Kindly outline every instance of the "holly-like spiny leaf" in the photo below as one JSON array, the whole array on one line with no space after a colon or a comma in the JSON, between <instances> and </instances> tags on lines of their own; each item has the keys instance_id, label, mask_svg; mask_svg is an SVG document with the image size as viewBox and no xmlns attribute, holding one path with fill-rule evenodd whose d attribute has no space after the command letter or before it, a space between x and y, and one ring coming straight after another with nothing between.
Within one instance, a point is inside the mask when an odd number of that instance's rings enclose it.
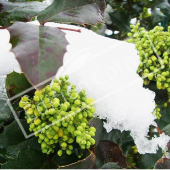
<instances>
[{"instance_id":1,"label":"holly-like spiny leaf","mask_svg":"<svg viewBox=\"0 0 170 170\"><path fill-rule=\"evenodd\" d=\"M85 24L94 25L98 23L103 23L103 15L105 7L105 1L103 0L54 0L52 4L44 10L38 14L38 19L40 23L52 22L67 23Z\"/></svg>"},{"instance_id":2,"label":"holly-like spiny leaf","mask_svg":"<svg viewBox=\"0 0 170 170\"><path fill-rule=\"evenodd\" d=\"M13 72L9 74L8 74L6 78L6 90L9 98L14 96L24 91L25 90L26 90L31 87L31 85L28 81L23 73L19 73Z\"/></svg>"},{"instance_id":3,"label":"holly-like spiny leaf","mask_svg":"<svg viewBox=\"0 0 170 170\"><path fill-rule=\"evenodd\" d=\"M121 150L120 146L113 142L109 141L100 141L99 145L95 148L94 152L95 152L97 158L97 160L99 155L101 160L102 157L103 162L106 163L111 162L115 162L121 167L125 168L127 167L126 158L123 154L122 150Z\"/></svg>"},{"instance_id":4,"label":"holly-like spiny leaf","mask_svg":"<svg viewBox=\"0 0 170 170\"><path fill-rule=\"evenodd\" d=\"M21 130L16 121L13 122L13 123L5 127L5 128L2 134L0 134L0 147L5 148L6 150L6 155L12 157L13 157L17 156L21 148L21 144L26 141L26 140ZM25 120L20 120L21 123L27 132L28 132L28 125Z\"/></svg>"},{"instance_id":5,"label":"holly-like spiny leaf","mask_svg":"<svg viewBox=\"0 0 170 170\"><path fill-rule=\"evenodd\" d=\"M58 29L58 28L43 26L38 26L27 23L17 22L8 28L8 29L11 35L11 37L10 42L11 42L13 46L12 51L16 55L16 59L17 59L21 67L21 69L31 83L31 84L36 85L45 81L53 77L56 73L59 68L63 63L63 57L66 51L66 47L68 43L65 37L65 33ZM46 85L44 82L44 86ZM43 87L42 85L41 88Z\"/></svg>"},{"instance_id":6,"label":"holly-like spiny leaf","mask_svg":"<svg viewBox=\"0 0 170 170\"><path fill-rule=\"evenodd\" d=\"M29 141L26 141L24 146L20 152L17 158L11 159L6 163L4 164L2 164L2 168L5 169L39 169L43 167L46 162L47 158L47 156L46 154L42 154L42 152L34 148L33 148L29 145Z\"/></svg>"},{"instance_id":7,"label":"holly-like spiny leaf","mask_svg":"<svg viewBox=\"0 0 170 170\"><path fill-rule=\"evenodd\" d=\"M0 26L8 26L15 22L16 21L21 21L26 22L30 21L31 18L37 15L40 11L44 10L47 6L45 3L37 2L24 2L20 3L14 2L9 2L6 0L0 0Z\"/></svg>"},{"instance_id":8,"label":"holly-like spiny leaf","mask_svg":"<svg viewBox=\"0 0 170 170\"><path fill-rule=\"evenodd\" d=\"M10 98L13 97L17 97L12 100L10 100L11 106L12 104L13 109L18 116L20 115L21 117L21 114L23 111L24 110L19 107L19 103L21 99L22 95L16 96L18 94L24 91L29 89L30 87L31 89L31 84L29 83L27 79L23 73L19 73L13 72L9 74L7 74L7 75L5 84L8 97ZM30 96L31 95L33 95L35 90L34 89L32 90L30 89L27 94ZM24 115L26 114L22 114L22 116Z\"/></svg>"},{"instance_id":9,"label":"holly-like spiny leaf","mask_svg":"<svg viewBox=\"0 0 170 170\"><path fill-rule=\"evenodd\" d=\"M16 121L13 122L13 123L5 127L4 131L0 136L0 148L4 149L5 151L1 155L9 159L8 160L8 161L0 166L4 169L39 169L45 167L49 167L50 163L50 161L48 161L48 159L47 155L42 153L40 144L38 143L38 139L35 137L26 140L23 134ZM20 120L20 121L25 129L27 124L25 120Z\"/></svg>"},{"instance_id":10,"label":"holly-like spiny leaf","mask_svg":"<svg viewBox=\"0 0 170 170\"><path fill-rule=\"evenodd\" d=\"M155 169L170 169L170 159L166 158L162 158L158 160L155 165Z\"/></svg>"}]
</instances>

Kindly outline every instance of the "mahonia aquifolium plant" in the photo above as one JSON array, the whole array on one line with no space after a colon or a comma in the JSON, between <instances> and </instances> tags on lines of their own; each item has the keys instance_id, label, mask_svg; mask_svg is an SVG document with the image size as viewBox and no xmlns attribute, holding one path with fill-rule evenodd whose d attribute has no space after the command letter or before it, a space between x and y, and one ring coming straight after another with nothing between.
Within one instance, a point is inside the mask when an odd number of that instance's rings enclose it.
<instances>
[{"instance_id":1,"label":"mahonia aquifolium plant","mask_svg":"<svg viewBox=\"0 0 170 170\"><path fill-rule=\"evenodd\" d=\"M52 85L47 85L44 89L40 91L36 91L32 100L27 96L23 96L19 104L19 106L25 110L26 114L25 118L30 126L29 130L34 132L35 136L39 137L38 141L41 145L42 151L44 153L49 154L54 152L54 148L56 148L56 144L59 144L58 155L61 156L64 150L69 156L73 150L73 142L77 142L82 149L89 149L91 145L95 145L95 140L91 137L95 136L96 129L93 127L89 127L88 122L92 118L95 111L94 102L93 98L86 98L85 90L77 92L75 84L73 85L68 81L69 77L65 75L65 78L61 77L58 79L60 80L54 79Z\"/></svg>"},{"instance_id":2,"label":"mahonia aquifolium plant","mask_svg":"<svg viewBox=\"0 0 170 170\"><path fill-rule=\"evenodd\" d=\"M143 79L144 84L147 85L152 81L156 81L156 85L158 89L166 89L168 93L169 99L170 97L170 26L168 27L168 31L164 31L164 28L161 26L156 26L153 30L147 31L142 27L140 29L140 25L139 22L136 26L132 25L131 26L132 29L130 34L129 32L127 36L131 37L128 41L128 42L135 43L137 49L140 57L140 63L137 71L138 73ZM159 120L161 116L160 112L160 108L156 107L156 115ZM164 103L164 107L168 107L167 106L168 103ZM170 102L170 99L167 101Z\"/></svg>"}]
</instances>

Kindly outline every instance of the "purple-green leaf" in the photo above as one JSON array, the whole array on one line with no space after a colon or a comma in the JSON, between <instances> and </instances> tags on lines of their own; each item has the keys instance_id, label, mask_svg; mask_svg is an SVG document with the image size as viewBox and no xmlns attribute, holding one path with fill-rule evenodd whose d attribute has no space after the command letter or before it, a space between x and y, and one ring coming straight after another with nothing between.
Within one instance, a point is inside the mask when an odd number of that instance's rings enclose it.
<instances>
[{"instance_id":1,"label":"purple-green leaf","mask_svg":"<svg viewBox=\"0 0 170 170\"><path fill-rule=\"evenodd\" d=\"M103 15L105 7L105 1L103 0L54 0L52 4L38 14L38 19L40 22L41 23L51 22L68 23L85 24L94 25L98 23L103 23Z\"/></svg>"},{"instance_id":2,"label":"purple-green leaf","mask_svg":"<svg viewBox=\"0 0 170 170\"><path fill-rule=\"evenodd\" d=\"M35 16L41 11L45 9L48 5L45 4L40 2L24 2L20 3L16 2L9 2L6 0L0 0L0 26L8 26L12 24L13 22L18 21L28 22L31 18Z\"/></svg>"},{"instance_id":3,"label":"purple-green leaf","mask_svg":"<svg viewBox=\"0 0 170 170\"><path fill-rule=\"evenodd\" d=\"M58 29L58 28L43 26L38 26L27 23L17 22L8 28L8 29L11 35L11 37L10 41L13 47L12 50L16 56L16 58L18 61L21 67L21 69L25 74L28 79L31 83L31 84L36 85L40 83L42 83L48 79L53 77L56 73L59 68L63 63L63 57L66 51L66 47L68 43L65 37L65 33ZM43 87L42 85L41 88Z\"/></svg>"},{"instance_id":4,"label":"purple-green leaf","mask_svg":"<svg viewBox=\"0 0 170 170\"><path fill-rule=\"evenodd\" d=\"M170 169L170 159L166 158L162 158L158 160L155 165L154 169Z\"/></svg>"}]
</instances>

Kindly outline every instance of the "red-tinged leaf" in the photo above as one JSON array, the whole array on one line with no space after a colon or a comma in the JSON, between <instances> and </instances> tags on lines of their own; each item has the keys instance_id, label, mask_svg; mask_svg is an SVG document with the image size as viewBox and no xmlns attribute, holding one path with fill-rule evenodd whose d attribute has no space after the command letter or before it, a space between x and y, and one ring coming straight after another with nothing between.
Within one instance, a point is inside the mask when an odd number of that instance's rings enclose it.
<instances>
[{"instance_id":1,"label":"red-tinged leaf","mask_svg":"<svg viewBox=\"0 0 170 170\"><path fill-rule=\"evenodd\" d=\"M103 17L105 6L105 1L103 0L54 0L52 4L44 10L39 13L38 15L38 19L40 22L41 23L51 22L68 23L85 24L94 25L98 23L103 23Z\"/></svg>"},{"instance_id":2,"label":"red-tinged leaf","mask_svg":"<svg viewBox=\"0 0 170 170\"><path fill-rule=\"evenodd\" d=\"M41 83L54 76L59 68L63 63L63 57L66 51L66 47L68 43L65 37L65 33L58 29L58 28L43 26L38 26L27 23L17 22L8 28L8 29L11 35L11 37L10 42L11 42L13 46L12 51L16 55L16 59L17 59L21 67L21 69L25 74L29 81L34 85ZM42 85L41 88L43 87Z\"/></svg>"},{"instance_id":3,"label":"red-tinged leaf","mask_svg":"<svg viewBox=\"0 0 170 170\"><path fill-rule=\"evenodd\" d=\"M94 153L90 152L90 154L85 158L81 160L80 160L77 162L63 166L59 166L59 169L94 169L96 167L95 163L96 159L96 155L95 157Z\"/></svg>"},{"instance_id":4,"label":"red-tinged leaf","mask_svg":"<svg viewBox=\"0 0 170 170\"><path fill-rule=\"evenodd\" d=\"M100 141L99 145L94 149L94 151L96 155L98 162L103 161L103 163L113 162L117 163L120 167L126 168L127 167L126 158L123 154L122 150L121 150L120 146L115 143L111 141Z\"/></svg>"},{"instance_id":5,"label":"red-tinged leaf","mask_svg":"<svg viewBox=\"0 0 170 170\"><path fill-rule=\"evenodd\" d=\"M27 0L21 0L22 2L23 3L15 2L18 0L13 0L13 2L9 2L6 0L0 0L0 26L8 26L12 24L13 22L17 21L21 21L25 22L30 21L32 17L36 16L39 12L45 9L48 5L44 4L46 3L36 2L24 2Z\"/></svg>"},{"instance_id":6,"label":"red-tinged leaf","mask_svg":"<svg viewBox=\"0 0 170 170\"><path fill-rule=\"evenodd\" d=\"M170 169L170 159L164 158L162 158L158 160L155 165L155 169Z\"/></svg>"}]
</instances>

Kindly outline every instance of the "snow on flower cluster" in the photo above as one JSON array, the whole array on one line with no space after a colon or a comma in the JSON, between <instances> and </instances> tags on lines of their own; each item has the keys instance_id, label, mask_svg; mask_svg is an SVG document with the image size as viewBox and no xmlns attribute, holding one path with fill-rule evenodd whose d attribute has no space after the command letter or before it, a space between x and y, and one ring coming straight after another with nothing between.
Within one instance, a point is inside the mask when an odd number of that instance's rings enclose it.
<instances>
[{"instance_id":1,"label":"snow on flower cluster","mask_svg":"<svg viewBox=\"0 0 170 170\"><path fill-rule=\"evenodd\" d=\"M156 118L152 113L155 107L155 93L147 89L143 88L143 82L136 72L139 62L139 58L134 45L121 41L111 39L100 36L86 29L81 29L83 33L80 33L65 31L67 33L66 37L70 44L68 47L68 52L65 56L63 66L58 73L57 76L68 74L72 83L76 84L79 90L86 89L87 94L95 99L96 103L96 111L95 116L108 120L104 125L108 133L113 129L118 129L122 131L126 130L131 132L131 136L133 137L138 149L141 154L150 153L156 153L158 146L166 150L166 145L170 138L163 133L160 137L156 137L151 140L146 139L150 125L157 125L154 121ZM78 27L72 27L76 29ZM54 25L50 23L51 26Z\"/></svg>"},{"instance_id":2,"label":"snow on flower cluster","mask_svg":"<svg viewBox=\"0 0 170 170\"><path fill-rule=\"evenodd\" d=\"M106 119L104 126L108 132L115 129L130 131L133 138L137 146L139 152L143 154L148 153L156 153L158 146L166 150L166 145L170 138L163 133L160 137L156 137L151 140L147 140L147 135L150 125L157 125L154 121L156 117L152 113L155 107L154 99L155 95L152 91L142 88L143 84L142 79L138 76L136 72L139 62L139 58L135 49L134 45L121 41L115 40L100 36L88 30L81 28L82 32L81 33L70 31L66 31L66 37L70 44L67 46L67 52L64 57L64 65L58 70L57 76L63 76L67 74L70 76L70 81L77 86L78 90L85 89L88 96L95 98L96 104L96 111L95 116L99 117L102 119ZM9 34L7 31L3 36L6 36L4 44L0 42L3 46L0 50L0 77L14 70L19 72L20 68L14 57L13 53L9 52L10 47L9 40ZM47 26L51 26L58 27L56 26L80 29L80 27L62 24L46 23ZM3 34L0 29L0 36ZM36 22L32 24L37 24Z\"/></svg>"}]
</instances>

